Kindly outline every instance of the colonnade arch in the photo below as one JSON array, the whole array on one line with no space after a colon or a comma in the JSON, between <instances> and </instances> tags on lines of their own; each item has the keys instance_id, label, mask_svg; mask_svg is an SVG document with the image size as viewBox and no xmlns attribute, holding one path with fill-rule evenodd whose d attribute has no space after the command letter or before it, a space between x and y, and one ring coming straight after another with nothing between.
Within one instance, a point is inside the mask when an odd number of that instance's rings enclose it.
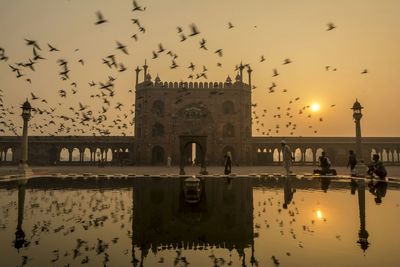
<instances>
[{"instance_id":1,"label":"colonnade arch","mask_svg":"<svg viewBox=\"0 0 400 267\"><path fill-rule=\"evenodd\" d=\"M294 144L291 147L294 158L294 164L299 165L317 165L320 156L324 150L332 162L333 166L345 166L347 163L349 150L354 150L353 146L309 146L301 146ZM268 146L259 145L254 147L254 158L253 160L255 165L272 165L280 164L282 161L282 150L280 145ZM396 147L373 147L365 145L364 150L364 162L369 163L372 159L373 154L377 154L380 156L380 160L386 165L400 165L400 148Z\"/></svg>"},{"instance_id":2,"label":"colonnade arch","mask_svg":"<svg viewBox=\"0 0 400 267\"><path fill-rule=\"evenodd\" d=\"M4 148L0 148L0 162L12 162L14 159L15 148L11 147L6 147Z\"/></svg>"},{"instance_id":3,"label":"colonnade arch","mask_svg":"<svg viewBox=\"0 0 400 267\"><path fill-rule=\"evenodd\" d=\"M57 149L57 162L61 163L82 164L95 164L100 162L110 164L114 162L118 162L120 163L128 161L130 157L129 158L130 151L128 147L115 145L117 146L98 147L96 146L89 146L91 147L83 146L65 146Z\"/></svg>"}]
</instances>

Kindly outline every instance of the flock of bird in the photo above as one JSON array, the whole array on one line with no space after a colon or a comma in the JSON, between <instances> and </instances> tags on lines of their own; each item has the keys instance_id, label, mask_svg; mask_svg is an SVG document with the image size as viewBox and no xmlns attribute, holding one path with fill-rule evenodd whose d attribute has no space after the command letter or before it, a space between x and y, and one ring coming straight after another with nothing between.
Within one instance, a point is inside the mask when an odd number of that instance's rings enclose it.
<instances>
[{"instance_id":1,"label":"flock of bird","mask_svg":"<svg viewBox=\"0 0 400 267\"><path fill-rule=\"evenodd\" d=\"M72 95L80 95L80 92L85 91L85 86L73 79L73 73L83 71L86 66L84 57L72 62L62 57L63 50L48 42L45 50L37 40L25 38L25 44L32 52L31 56L25 60L11 63L4 48L0 48L0 62L5 62L17 79L24 79L29 85L34 82L30 76L42 64L48 63L51 57L57 57L58 73L59 79L64 82L64 87L58 89L59 102L50 101L46 96L30 91L30 98L33 109L33 119L31 125L32 133L38 135L107 135L114 134L129 135L133 130L135 104L130 105L112 100L116 93L114 82L118 79L117 75L128 70L127 65L120 60L120 56L129 55L129 45L125 44L120 41L115 41L115 53L107 53L101 60L103 65L112 73L102 81L88 80L86 86L97 88L89 97L96 102L96 105L89 106L81 97L81 102L70 100ZM300 103L300 97L295 97L289 101L287 106L268 107L268 110L257 103L252 104L253 112L252 117L253 129L260 135L266 136L284 134L283 130L291 135L295 135L297 127L295 116L306 116L310 119L315 116L309 111L310 105L294 106ZM170 57L169 69L173 70L185 66L189 72L187 80L208 79L208 67L203 64L200 68L194 63L182 64L178 63L178 54L168 48L167 50L161 41L149 56L155 61L163 55ZM19 106L13 105L5 105L3 91L0 91L0 124L5 127L0 127L0 134L11 134L19 135L21 131L20 120L12 119L19 114ZM198 38L198 49L206 51L211 51L209 43L196 24L192 22L186 31L181 25L176 27L178 42L184 42L190 38ZM130 20L137 28L137 32L130 37L135 41L139 41L141 34L146 34L146 28L136 16ZM112 21L100 11L95 14L94 27L100 27ZM134 0L132 6L133 15L137 12L145 13L146 7ZM280 92L277 84L274 80L266 89L262 89L268 94ZM190 92L186 90L178 93L175 104L179 104ZM268 114L282 122L274 126L269 122L264 122ZM224 51L222 47L211 50L220 60L224 57ZM317 125L311 119L308 128L317 133ZM276 78L281 75L277 68L273 68L271 78ZM282 65L286 66L293 63L292 59L287 58L283 60ZM331 31L337 28L333 23L328 23L326 31ZM236 27L232 22L228 22L226 29L233 31ZM337 67L325 66L325 71L337 71ZM267 61L266 56L260 55L259 65ZM218 59L216 66L223 67L222 62ZM288 93L288 89L281 89L281 93ZM367 74L369 70L365 69L360 73ZM244 68L250 68L250 64L244 64ZM128 93L134 94L134 90L129 89ZM323 118L319 116L318 121L323 122ZM80 48L76 48L74 52L78 53ZM235 72L240 67L236 65ZM217 94L224 94L222 90ZM69 106L66 112L65 106ZM258 88L254 85L252 89Z\"/></svg>"}]
</instances>

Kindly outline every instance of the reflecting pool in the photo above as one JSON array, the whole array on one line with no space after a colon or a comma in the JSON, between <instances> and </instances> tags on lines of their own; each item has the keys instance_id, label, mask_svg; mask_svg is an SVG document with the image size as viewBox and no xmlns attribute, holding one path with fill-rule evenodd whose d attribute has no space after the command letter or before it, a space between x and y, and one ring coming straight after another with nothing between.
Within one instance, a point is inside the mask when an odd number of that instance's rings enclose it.
<instances>
[{"instance_id":1,"label":"reflecting pool","mask_svg":"<svg viewBox=\"0 0 400 267\"><path fill-rule=\"evenodd\" d=\"M400 184L363 180L338 180L326 178L303 179L280 177L268 177L264 179L237 177L209 177L201 179L201 195L198 203L187 203L184 194L184 178L143 177L131 179L89 179L57 180L46 178L35 178L26 182L0 183L0 266L189 266L382 266L398 266L400 259L399 247L400 233Z\"/></svg>"}]
</instances>

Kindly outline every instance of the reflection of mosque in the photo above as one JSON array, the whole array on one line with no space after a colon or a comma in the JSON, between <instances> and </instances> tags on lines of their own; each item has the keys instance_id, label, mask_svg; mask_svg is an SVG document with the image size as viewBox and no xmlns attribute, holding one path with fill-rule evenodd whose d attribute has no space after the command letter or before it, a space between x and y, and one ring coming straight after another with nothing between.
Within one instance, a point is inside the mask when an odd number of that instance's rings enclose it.
<instances>
[{"instance_id":1,"label":"reflection of mosque","mask_svg":"<svg viewBox=\"0 0 400 267\"><path fill-rule=\"evenodd\" d=\"M208 247L225 248L231 250L235 249L244 260L244 249L253 245L253 191L251 179L241 178L236 178L229 181L221 178L208 178L202 181L203 190L201 202L195 206L190 206L184 202L182 191L182 180L178 178L152 178L148 177L134 180L133 243L133 247L140 249L141 263L147 255L149 250L156 252L157 248L166 249L188 249L201 250Z\"/></svg>"},{"instance_id":2,"label":"reflection of mosque","mask_svg":"<svg viewBox=\"0 0 400 267\"><path fill-rule=\"evenodd\" d=\"M133 196L132 251L139 250L142 263L150 249L154 252L158 249L190 249L199 250L209 247L225 248L231 250L236 249L243 261L245 257L245 248L251 248L254 254L253 223L253 187L258 186L284 189L284 204L289 205L292 201L296 189L318 189L327 190L324 180L274 179L264 181L260 184L254 179L236 177L229 180L222 178L208 178L202 181L203 192L201 202L195 206L190 206L183 200L182 179L178 178L171 178L144 177L136 178L128 184L134 188ZM18 219L13 246L18 250L27 245L23 228L25 196L25 188L48 189L56 184L42 183L38 180L25 184L22 180L18 184ZM364 179L354 180L350 181L350 188L353 195L357 190L360 226L357 242L364 251L370 246L368 239L369 235L366 226L365 196L366 186ZM377 182L372 185L368 184L371 193L380 201L386 194L387 183ZM77 181L73 184L67 181L64 187L61 181L54 188L62 186L66 190L88 188L98 188L98 184L93 185L82 179L82 184ZM348 188L348 183L331 183L331 190ZM121 188L122 184L118 185L114 184L115 188ZM111 183L103 186L111 186Z\"/></svg>"}]
</instances>

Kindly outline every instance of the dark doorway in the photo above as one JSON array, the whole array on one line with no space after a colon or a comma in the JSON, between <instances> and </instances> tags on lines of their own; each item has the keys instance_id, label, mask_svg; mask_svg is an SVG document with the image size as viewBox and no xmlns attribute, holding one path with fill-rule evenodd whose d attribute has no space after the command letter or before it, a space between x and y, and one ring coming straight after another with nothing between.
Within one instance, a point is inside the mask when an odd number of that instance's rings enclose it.
<instances>
[{"instance_id":1,"label":"dark doorway","mask_svg":"<svg viewBox=\"0 0 400 267\"><path fill-rule=\"evenodd\" d=\"M165 157L164 149L160 146L154 146L152 150L152 161L151 159L152 165L161 165L165 163L164 157Z\"/></svg>"}]
</instances>

